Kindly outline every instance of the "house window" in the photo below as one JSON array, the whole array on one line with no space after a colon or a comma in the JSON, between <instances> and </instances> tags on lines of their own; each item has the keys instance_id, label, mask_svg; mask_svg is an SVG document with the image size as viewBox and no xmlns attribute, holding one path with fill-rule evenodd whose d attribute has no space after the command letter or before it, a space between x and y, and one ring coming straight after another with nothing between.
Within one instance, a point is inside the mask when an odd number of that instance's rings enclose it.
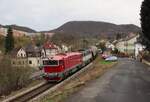
<instances>
[{"instance_id":1,"label":"house window","mask_svg":"<svg viewBox=\"0 0 150 102\"><path fill-rule=\"evenodd\" d=\"M33 61L29 60L29 64L32 64L32 62Z\"/></svg>"}]
</instances>

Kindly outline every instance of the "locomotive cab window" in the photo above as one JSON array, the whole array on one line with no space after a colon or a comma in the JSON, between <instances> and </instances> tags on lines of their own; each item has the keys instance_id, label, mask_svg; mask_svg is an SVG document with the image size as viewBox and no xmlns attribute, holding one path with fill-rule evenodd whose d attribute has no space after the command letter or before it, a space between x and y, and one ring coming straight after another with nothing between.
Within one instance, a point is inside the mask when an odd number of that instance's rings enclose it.
<instances>
[{"instance_id":1,"label":"locomotive cab window","mask_svg":"<svg viewBox=\"0 0 150 102\"><path fill-rule=\"evenodd\" d=\"M43 63L43 65L48 65L57 66L58 65L58 61L54 60L44 60Z\"/></svg>"}]
</instances>

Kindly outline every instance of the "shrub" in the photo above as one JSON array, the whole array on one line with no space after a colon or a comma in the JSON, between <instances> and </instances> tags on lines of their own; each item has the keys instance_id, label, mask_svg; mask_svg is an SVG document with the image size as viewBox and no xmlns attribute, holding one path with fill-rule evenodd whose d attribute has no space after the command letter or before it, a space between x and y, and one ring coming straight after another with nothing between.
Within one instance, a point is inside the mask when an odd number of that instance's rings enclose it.
<instances>
[{"instance_id":1,"label":"shrub","mask_svg":"<svg viewBox=\"0 0 150 102\"><path fill-rule=\"evenodd\" d=\"M121 52L119 52L117 56L120 57L129 57L129 55L125 53Z\"/></svg>"},{"instance_id":2,"label":"shrub","mask_svg":"<svg viewBox=\"0 0 150 102\"><path fill-rule=\"evenodd\" d=\"M13 67L11 66L11 62L8 56L4 58L3 58L0 63L0 95L5 95L10 93L14 90L20 89L21 88L27 85L30 81L30 77L31 71L29 67L22 68L18 67Z\"/></svg>"},{"instance_id":3,"label":"shrub","mask_svg":"<svg viewBox=\"0 0 150 102\"><path fill-rule=\"evenodd\" d=\"M143 53L143 59L144 59L150 62L150 52L146 51Z\"/></svg>"}]
</instances>

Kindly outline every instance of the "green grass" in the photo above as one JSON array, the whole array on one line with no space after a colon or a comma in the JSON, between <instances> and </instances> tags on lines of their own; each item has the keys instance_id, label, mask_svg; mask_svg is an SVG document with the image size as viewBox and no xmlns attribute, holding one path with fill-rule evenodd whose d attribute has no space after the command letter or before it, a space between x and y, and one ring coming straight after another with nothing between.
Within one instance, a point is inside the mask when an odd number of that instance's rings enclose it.
<instances>
[{"instance_id":1,"label":"green grass","mask_svg":"<svg viewBox=\"0 0 150 102\"><path fill-rule=\"evenodd\" d=\"M103 60L99 62L102 64L111 64L113 62L111 61L107 61Z\"/></svg>"}]
</instances>

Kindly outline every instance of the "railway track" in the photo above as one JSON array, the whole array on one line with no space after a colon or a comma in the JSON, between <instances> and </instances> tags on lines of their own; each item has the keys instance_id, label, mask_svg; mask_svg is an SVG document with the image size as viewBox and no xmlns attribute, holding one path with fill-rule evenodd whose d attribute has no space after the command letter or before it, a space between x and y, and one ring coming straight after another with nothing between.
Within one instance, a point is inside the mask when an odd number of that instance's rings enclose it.
<instances>
[{"instance_id":1,"label":"railway track","mask_svg":"<svg viewBox=\"0 0 150 102\"><path fill-rule=\"evenodd\" d=\"M80 70L78 71L77 72L72 75L71 75L66 79L62 81L62 82L57 84L57 83L48 83L48 82L43 84L43 85L38 86L38 87L31 90L22 94L22 95L17 96L3 101L4 102L26 102L31 100L37 96L43 93L49 89L53 88L55 85L57 87L58 84L58 87L60 83L60 85L63 84L64 81L67 81L71 79L71 77L72 77L76 76L74 74L78 74L80 71ZM91 63L83 67L85 67L86 67L92 63L91 61ZM81 73L83 69L84 72L85 68L84 68L81 70Z\"/></svg>"},{"instance_id":2,"label":"railway track","mask_svg":"<svg viewBox=\"0 0 150 102\"><path fill-rule=\"evenodd\" d=\"M46 83L42 85L26 93L24 93L24 94L9 100L3 101L4 102L26 102L30 100L40 94L44 92L49 89L55 85L57 84L51 83Z\"/></svg>"}]
</instances>

